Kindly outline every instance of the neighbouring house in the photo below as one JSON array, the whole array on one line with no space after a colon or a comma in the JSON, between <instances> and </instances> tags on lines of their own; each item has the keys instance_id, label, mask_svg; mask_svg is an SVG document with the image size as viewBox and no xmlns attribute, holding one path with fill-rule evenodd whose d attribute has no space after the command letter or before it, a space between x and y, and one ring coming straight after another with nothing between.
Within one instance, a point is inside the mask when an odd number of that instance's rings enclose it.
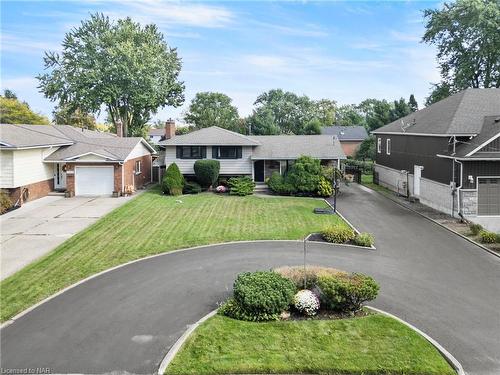
<instances>
[{"instance_id":1,"label":"neighbouring house","mask_svg":"<svg viewBox=\"0 0 500 375\"><path fill-rule=\"evenodd\" d=\"M164 140L165 130L162 128L151 128L153 129L149 129L148 133L149 141L154 144L158 144L163 138Z\"/></svg>"},{"instance_id":2,"label":"neighbouring house","mask_svg":"<svg viewBox=\"0 0 500 375\"><path fill-rule=\"evenodd\" d=\"M375 170L378 183L402 194L416 197L424 204L443 212L456 216L463 216L494 230L500 229L500 89L467 89L425 108L380 128L373 132L376 136L376 161Z\"/></svg>"},{"instance_id":3,"label":"neighbouring house","mask_svg":"<svg viewBox=\"0 0 500 375\"><path fill-rule=\"evenodd\" d=\"M346 158L339 141L336 136L324 135L280 135L256 136L244 135L215 126L201 129L187 134L175 136L175 129L171 130L172 123L167 123L166 129L168 133L165 140L159 143L160 148L164 149L164 160L166 168L173 163L177 164L184 175L194 175L194 164L197 159L217 159L220 163L220 176L250 176L257 182L263 182L274 172L285 173L298 157L305 155L320 159L322 164L340 166L340 160Z\"/></svg>"},{"instance_id":4,"label":"neighbouring house","mask_svg":"<svg viewBox=\"0 0 500 375\"><path fill-rule=\"evenodd\" d=\"M113 134L87 130L66 125L22 125L0 124L0 152L1 174L0 187L9 191L12 201L21 204L27 200L32 200L46 195L54 191L68 192L68 195L87 196L121 194L138 189L151 181L152 157L156 151L142 138L123 138Z\"/></svg>"},{"instance_id":5,"label":"neighbouring house","mask_svg":"<svg viewBox=\"0 0 500 375\"><path fill-rule=\"evenodd\" d=\"M346 156L350 157L354 157L362 142L369 137L369 136L364 126L329 126L323 127L321 133L324 135L336 136L339 140L343 150Z\"/></svg>"}]
</instances>

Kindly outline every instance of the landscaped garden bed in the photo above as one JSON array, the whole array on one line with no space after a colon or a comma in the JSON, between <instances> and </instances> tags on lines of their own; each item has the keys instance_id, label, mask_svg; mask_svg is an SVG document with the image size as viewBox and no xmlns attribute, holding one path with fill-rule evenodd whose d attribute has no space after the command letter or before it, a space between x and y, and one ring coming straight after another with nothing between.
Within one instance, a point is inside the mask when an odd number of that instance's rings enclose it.
<instances>
[{"instance_id":1,"label":"landscaped garden bed","mask_svg":"<svg viewBox=\"0 0 500 375\"><path fill-rule=\"evenodd\" d=\"M251 240L299 240L311 233L320 231L326 226L335 224L348 226L338 215L314 215L313 210L317 207L329 207L322 200L305 198L277 197L270 198L251 196L242 197L204 193L196 195L165 196L158 187L145 192L107 215L88 228L72 237L48 254L1 282L1 320L5 321L26 308L64 288L82 279L109 268L137 259L171 250L221 242Z\"/></svg>"},{"instance_id":2,"label":"landscaped garden bed","mask_svg":"<svg viewBox=\"0 0 500 375\"><path fill-rule=\"evenodd\" d=\"M284 267L274 271L239 274L234 284L233 297L224 303L219 310L219 314L202 323L187 340L166 369L166 374L236 374L240 373L309 374L361 374L450 375L455 373L443 357L427 340L405 325L389 317L361 308L361 303L375 298L378 292L378 284L371 277L321 267L295 267Z\"/></svg>"}]
</instances>

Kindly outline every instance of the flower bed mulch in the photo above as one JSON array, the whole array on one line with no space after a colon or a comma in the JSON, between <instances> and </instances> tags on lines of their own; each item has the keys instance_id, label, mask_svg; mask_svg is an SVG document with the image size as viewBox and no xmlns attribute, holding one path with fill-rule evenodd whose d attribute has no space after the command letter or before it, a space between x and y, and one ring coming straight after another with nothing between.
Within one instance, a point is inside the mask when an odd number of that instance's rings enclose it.
<instances>
[{"instance_id":1,"label":"flower bed mulch","mask_svg":"<svg viewBox=\"0 0 500 375\"><path fill-rule=\"evenodd\" d=\"M312 320L335 320L364 317L375 314L375 313L367 309L363 308L355 313L345 312L335 312L323 310L318 311L317 315L311 316L306 316L296 311L291 311L289 317L283 320L289 321Z\"/></svg>"}]
</instances>

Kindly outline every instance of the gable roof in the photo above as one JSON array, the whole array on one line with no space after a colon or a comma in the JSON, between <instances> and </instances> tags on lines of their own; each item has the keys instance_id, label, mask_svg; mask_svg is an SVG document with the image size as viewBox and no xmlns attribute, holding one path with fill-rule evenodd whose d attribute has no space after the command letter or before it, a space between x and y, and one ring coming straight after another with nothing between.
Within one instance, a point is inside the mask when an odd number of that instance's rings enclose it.
<instances>
[{"instance_id":1,"label":"gable roof","mask_svg":"<svg viewBox=\"0 0 500 375\"><path fill-rule=\"evenodd\" d=\"M212 127L204 128L183 135L179 135L169 139L159 142L159 145L213 145L252 146L260 145L258 142L250 137L225 129L213 125Z\"/></svg>"},{"instance_id":2,"label":"gable roof","mask_svg":"<svg viewBox=\"0 0 500 375\"><path fill-rule=\"evenodd\" d=\"M247 136L250 138L259 142L259 146L254 148L252 159L258 160L261 159L285 159L294 160L302 155L306 155L320 159L344 159L346 158L339 141L337 137L328 135L267 135L265 136Z\"/></svg>"},{"instance_id":3,"label":"gable roof","mask_svg":"<svg viewBox=\"0 0 500 375\"><path fill-rule=\"evenodd\" d=\"M13 149L56 146L62 146L43 160L49 161L68 161L82 155L91 154L95 154L112 161L124 161L138 143L142 143L153 153L155 153L154 149L142 138L138 137L118 137L114 134L95 131L78 128L67 125L24 125L0 124L0 142L8 146L2 146L3 149Z\"/></svg>"},{"instance_id":4,"label":"gable roof","mask_svg":"<svg viewBox=\"0 0 500 375\"><path fill-rule=\"evenodd\" d=\"M340 142L345 141L362 141L367 138L368 138L368 134L364 126L328 126L322 128L321 134L326 135L336 135Z\"/></svg>"},{"instance_id":5,"label":"gable roof","mask_svg":"<svg viewBox=\"0 0 500 375\"><path fill-rule=\"evenodd\" d=\"M165 129L163 128L151 128L150 130L149 128L148 135L151 136L163 136L165 133Z\"/></svg>"},{"instance_id":6,"label":"gable roof","mask_svg":"<svg viewBox=\"0 0 500 375\"><path fill-rule=\"evenodd\" d=\"M462 91L421 110L417 111L378 129L372 132L374 134L392 133L400 134L442 135L444 136L453 135L475 135L480 133L483 125L484 116L496 116L500 107L500 89L494 88L486 89L467 89Z\"/></svg>"},{"instance_id":7,"label":"gable roof","mask_svg":"<svg viewBox=\"0 0 500 375\"><path fill-rule=\"evenodd\" d=\"M500 137L500 113L496 116L489 116L485 117L480 134L473 138L467 141L459 142L455 149L455 153L450 152L441 154L441 156L445 156L457 158L468 158L472 159L477 158L496 158L500 159L500 149L481 151L495 139Z\"/></svg>"}]
</instances>

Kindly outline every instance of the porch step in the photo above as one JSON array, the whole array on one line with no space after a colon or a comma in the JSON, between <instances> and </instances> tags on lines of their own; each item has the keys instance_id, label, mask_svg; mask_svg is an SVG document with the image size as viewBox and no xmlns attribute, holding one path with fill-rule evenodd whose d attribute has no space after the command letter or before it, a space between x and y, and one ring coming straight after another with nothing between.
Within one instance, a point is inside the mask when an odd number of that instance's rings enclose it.
<instances>
[{"instance_id":1,"label":"porch step","mask_svg":"<svg viewBox=\"0 0 500 375\"><path fill-rule=\"evenodd\" d=\"M265 193L269 192L269 188L268 188L267 184L263 183L256 183L255 190L253 190L257 193Z\"/></svg>"},{"instance_id":2,"label":"porch step","mask_svg":"<svg viewBox=\"0 0 500 375\"><path fill-rule=\"evenodd\" d=\"M48 196L65 196L65 192L53 191L51 192L50 193L49 191Z\"/></svg>"}]
</instances>

